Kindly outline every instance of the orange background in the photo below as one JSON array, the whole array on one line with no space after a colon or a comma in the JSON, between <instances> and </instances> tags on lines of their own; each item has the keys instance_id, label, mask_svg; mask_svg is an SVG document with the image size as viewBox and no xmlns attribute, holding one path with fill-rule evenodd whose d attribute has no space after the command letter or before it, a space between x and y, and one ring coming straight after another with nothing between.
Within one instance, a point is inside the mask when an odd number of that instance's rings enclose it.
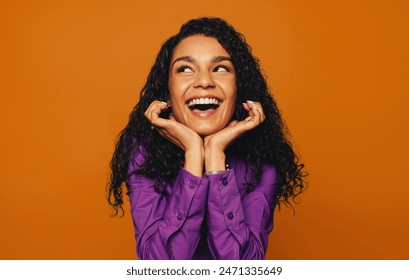
<instances>
[{"instance_id":1,"label":"orange background","mask_svg":"<svg viewBox=\"0 0 409 280\"><path fill-rule=\"evenodd\" d=\"M223 17L246 36L262 66L292 134L295 145L309 173L309 188L296 208L296 216L286 207L276 214L276 226L270 237L268 259L409 259L409 235L408 130L408 29L408 1L355 1L349 0L323 1L204 1L200 3L188 1L54 1L2 1L0 5L1 42L0 46L1 138L0 178L1 202L0 259L136 259L132 224L127 205L125 218L111 218L104 191L109 175L109 163L114 147L114 140L125 124L162 42L177 31L182 23L191 18L208 15Z\"/></svg>"}]
</instances>

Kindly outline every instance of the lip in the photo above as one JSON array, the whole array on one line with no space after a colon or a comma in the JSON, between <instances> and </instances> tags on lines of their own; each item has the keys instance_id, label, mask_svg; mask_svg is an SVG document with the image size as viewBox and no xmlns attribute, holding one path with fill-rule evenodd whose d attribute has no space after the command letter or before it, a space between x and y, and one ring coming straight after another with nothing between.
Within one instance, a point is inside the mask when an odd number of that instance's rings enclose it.
<instances>
[{"instance_id":1,"label":"lip","mask_svg":"<svg viewBox=\"0 0 409 280\"><path fill-rule=\"evenodd\" d=\"M211 95L205 94L207 95L195 95L186 100L185 105L192 115L198 118L207 118L213 116L218 110L223 103L223 99L215 95ZM191 110L188 106L189 102L194 99L199 99L201 98L207 98L211 99L213 98L217 99L220 103L218 107L214 109L209 109L204 111L196 109Z\"/></svg>"},{"instance_id":2,"label":"lip","mask_svg":"<svg viewBox=\"0 0 409 280\"><path fill-rule=\"evenodd\" d=\"M193 109L193 110L188 109L193 116L200 118L207 118L212 116L216 113L219 108L219 107L215 109L210 109L203 111L197 109Z\"/></svg>"}]
</instances>

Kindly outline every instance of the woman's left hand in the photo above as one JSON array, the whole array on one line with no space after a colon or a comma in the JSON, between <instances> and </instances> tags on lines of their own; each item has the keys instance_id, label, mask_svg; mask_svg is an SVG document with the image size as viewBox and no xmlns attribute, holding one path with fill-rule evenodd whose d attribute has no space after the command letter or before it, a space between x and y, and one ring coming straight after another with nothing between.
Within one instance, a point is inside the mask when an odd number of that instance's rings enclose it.
<instances>
[{"instance_id":1,"label":"woman's left hand","mask_svg":"<svg viewBox=\"0 0 409 280\"><path fill-rule=\"evenodd\" d=\"M204 137L205 159L205 163L206 171L223 170L225 166L224 159L224 151L233 141L246 132L260 125L265 119L265 115L262 107L259 102L248 101L242 105L249 113L248 117L240 122L236 120L229 123L225 128L214 134Z\"/></svg>"}]
</instances>

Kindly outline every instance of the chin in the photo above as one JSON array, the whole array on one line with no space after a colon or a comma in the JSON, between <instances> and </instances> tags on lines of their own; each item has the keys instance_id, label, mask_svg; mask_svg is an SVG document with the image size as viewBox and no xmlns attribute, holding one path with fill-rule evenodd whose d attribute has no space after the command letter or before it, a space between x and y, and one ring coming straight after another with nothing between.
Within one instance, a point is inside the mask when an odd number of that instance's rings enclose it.
<instances>
[{"instance_id":1,"label":"chin","mask_svg":"<svg viewBox=\"0 0 409 280\"><path fill-rule=\"evenodd\" d=\"M202 137L208 136L216 133L222 129L223 128L206 127L191 127L192 129Z\"/></svg>"}]
</instances>

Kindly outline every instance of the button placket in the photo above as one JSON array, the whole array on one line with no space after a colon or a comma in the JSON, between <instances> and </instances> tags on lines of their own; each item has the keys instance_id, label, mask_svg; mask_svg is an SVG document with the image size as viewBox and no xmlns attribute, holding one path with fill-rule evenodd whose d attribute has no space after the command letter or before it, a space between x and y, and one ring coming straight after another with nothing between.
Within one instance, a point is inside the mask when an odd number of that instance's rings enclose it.
<instances>
[{"instance_id":1,"label":"button placket","mask_svg":"<svg viewBox=\"0 0 409 280\"><path fill-rule=\"evenodd\" d=\"M188 181L188 186L190 189L194 189L196 186L196 184L194 182L190 181Z\"/></svg>"},{"instance_id":2,"label":"button placket","mask_svg":"<svg viewBox=\"0 0 409 280\"><path fill-rule=\"evenodd\" d=\"M178 221L184 220L183 219L184 217L182 213L178 213L176 217Z\"/></svg>"},{"instance_id":3,"label":"button placket","mask_svg":"<svg viewBox=\"0 0 409 280\"><path fill-rule=\"evenodd\" d=\"M230 220L232 220L234 217L235 216L234 213L230 212L227 214L227 218Z\"/></svg>"}]
</instances>

